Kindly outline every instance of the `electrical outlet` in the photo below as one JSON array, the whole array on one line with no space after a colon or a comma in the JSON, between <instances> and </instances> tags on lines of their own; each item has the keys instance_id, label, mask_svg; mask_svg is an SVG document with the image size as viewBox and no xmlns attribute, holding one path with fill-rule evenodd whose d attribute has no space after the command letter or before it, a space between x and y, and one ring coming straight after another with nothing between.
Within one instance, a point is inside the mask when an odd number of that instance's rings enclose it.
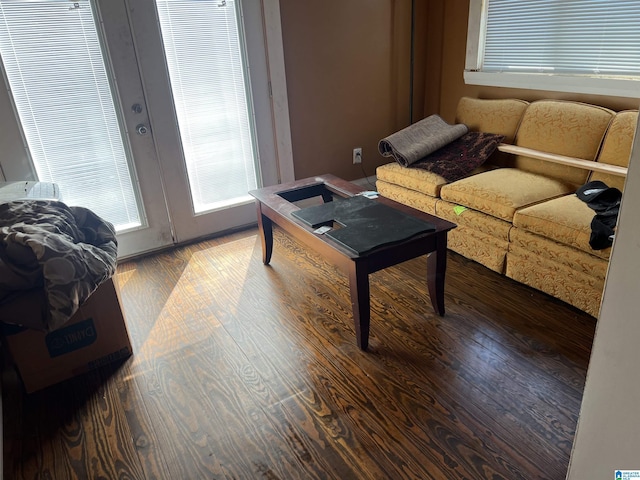
<instances>
[{"instance_id":1,"label":"electrical outlet","mask_svg":"<svg viewBox=\"0 0 640 480\"><path fill-rule=\"evenodd\" d=\"M362 161L362 148L357 147L359 148L353 148L353 164L360 164Z\"/></svg>"}]
</instances>

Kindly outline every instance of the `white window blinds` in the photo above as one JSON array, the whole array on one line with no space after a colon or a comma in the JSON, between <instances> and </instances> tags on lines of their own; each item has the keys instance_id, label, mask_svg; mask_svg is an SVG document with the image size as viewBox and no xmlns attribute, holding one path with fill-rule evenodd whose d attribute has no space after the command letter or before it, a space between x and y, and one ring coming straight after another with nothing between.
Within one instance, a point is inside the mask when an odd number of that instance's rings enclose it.
<instances>
[{"instance_id":1,"label":"white window blinds","mask_svg":"<svg viewBox=\"0 0 640 480\"><path fill-rule=\"evenodd\" d=\"M0 0L0 55L22 127L39 180L58 183L64 203L87 207L114 224L119 231L141 225L141 217L130 174L129 164L95 25L91 3L87 0L70 1L64 0Z\"/></svg>"},{"instance_id":2,"label":"white window blinds","mask_svg":"<svg viewBox=\"0 0 640 480\"><path fill-rule=\"evenodd\" d=\"M253 135L250 95L244 67L242 38L238 18L238 6L234 0L156 0L168 68L195 213L223 207L247 199L247 192L257 186L255 141Z\"/></svg>"},{"instance_id":3,"label":"white window blinds","mask_svg":"<svg viewBox=\"0 0 640 480\"><path fill-rule=\"evenodd\" d=\"M640 0L529 0L525 1L503 0L489 0L486 14L486 30L480 67L482 72L513 72L631 77L640 75Z\"/></svg>"}]
</instances>

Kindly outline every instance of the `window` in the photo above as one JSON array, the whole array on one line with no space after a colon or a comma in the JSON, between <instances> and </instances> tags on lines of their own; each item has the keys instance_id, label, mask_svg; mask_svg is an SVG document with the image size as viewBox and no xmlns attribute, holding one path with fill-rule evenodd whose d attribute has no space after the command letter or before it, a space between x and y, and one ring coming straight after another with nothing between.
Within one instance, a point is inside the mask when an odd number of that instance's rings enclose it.
<instances>
[{"instance_id":1,"label":"window","mask_svg":"<svg viewBox=\"0 0 640 480\"><path fill-rule=\"evenodd\" d=\"M468 44L465 74L465 82L474 84L598 94L640 98L640 1L632 0L536 0L524 1L502 0L471 0L470 6Z\"/></svg>"}]
</instances>

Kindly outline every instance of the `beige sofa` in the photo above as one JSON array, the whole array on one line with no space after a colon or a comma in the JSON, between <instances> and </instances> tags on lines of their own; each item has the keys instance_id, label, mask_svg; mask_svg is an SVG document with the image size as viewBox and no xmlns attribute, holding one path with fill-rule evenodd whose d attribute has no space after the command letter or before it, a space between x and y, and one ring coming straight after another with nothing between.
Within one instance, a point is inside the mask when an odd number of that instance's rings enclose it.
<instances>
[{"instance_id":1,"label":"beige sofa","mask_svg":"<svg viewBox=\"0 0 640 480\"><path fill-rule=\"evenodd\" d=\"M440 176L421 169L403 167L394 162L377 168L377 189L381 195L457 223L458 228L449 233L449 248L497 272L556 297L592 315L597 317L611 248L596 251L590 247L591 221L596 213L575 195L577 188L590 181L600 180L611 187L624 188L624 172L628 162L638 117L638 111L615 112L599 106L567 101L543 100L530 103L513 99L489 100L464 98L458 103L456 123L465 123L471 130L505 135L503 150L513 150L516 154L496 151L485 164L467 177L450 183Z\"/></svg>"}]
</instances>

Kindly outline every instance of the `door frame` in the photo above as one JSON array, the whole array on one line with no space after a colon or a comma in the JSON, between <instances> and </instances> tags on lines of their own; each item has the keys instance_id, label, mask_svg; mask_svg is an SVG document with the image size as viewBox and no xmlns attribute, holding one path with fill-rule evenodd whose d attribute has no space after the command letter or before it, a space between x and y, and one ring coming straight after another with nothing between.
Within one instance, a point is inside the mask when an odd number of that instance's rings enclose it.
<instances>
[{"instance_id":1,"label":"door frame","mask_svg":"<svg viewBox=\"0 0 640 480\"><path fill-rule=\"evenodd\" d=\"M127 258L173 245L175 240L167 209L151 208L156 205L165 203L164 191L157 186L162 185L161 171L158 167L158 159L154 143L150 135L141 136L136 133L136 125L149 125L149 118L143 86L138 72L137 59L134 48L117 48L122 44L133 43L132 34L122 27L122 20L127 18L125 3L111 0L94 0L93 4L98 23L97 27L103 39L104 60L112 82L112 90L115 106L119 111L123 133L123 141L131 157L130 172L132 181L139 191L140 203L141 227L118 234L118 258ZM142 111L134 111L131 107L135 104L142 106Z\"/></svg>"}]
</instances>

